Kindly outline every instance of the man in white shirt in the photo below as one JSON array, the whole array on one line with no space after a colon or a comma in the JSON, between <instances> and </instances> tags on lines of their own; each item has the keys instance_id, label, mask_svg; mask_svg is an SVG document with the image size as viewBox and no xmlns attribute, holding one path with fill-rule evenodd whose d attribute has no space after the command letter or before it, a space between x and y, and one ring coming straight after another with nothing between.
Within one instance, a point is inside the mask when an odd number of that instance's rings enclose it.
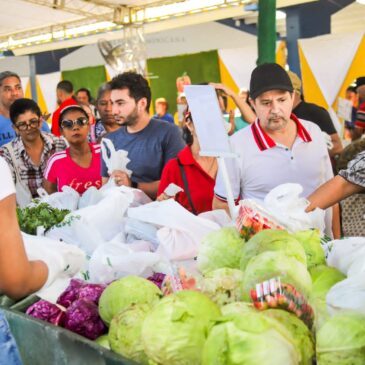
<instances>
[{"instance_id":1,"label":"man in white shirt","mask_svg":"<svg viewBox=\"0 0 365 365\"><path fill-rule=\"evenodd\" d=\"M325 142L319 127L310 122L298 119L292 114L293 100L293 88L289 77L284 69L279 65L273 63L261 65L255 68L251 76L250 86L251 104L255 110L257 117L256 121L249 127L239 131L230 138L232 149L239 157L235 159L227 160L227 166L232 185L234 195L237 200L247 198L262 200L271 189L283 183L297 183L303 186L303 196L307 196L323 183L333 177L330 160ZM213 209L229 209L226 200L226 193L221 173L218 171L213 202ZM327 222L327 232L330 231L330 213Z\"/></svg>"}]
</instances>

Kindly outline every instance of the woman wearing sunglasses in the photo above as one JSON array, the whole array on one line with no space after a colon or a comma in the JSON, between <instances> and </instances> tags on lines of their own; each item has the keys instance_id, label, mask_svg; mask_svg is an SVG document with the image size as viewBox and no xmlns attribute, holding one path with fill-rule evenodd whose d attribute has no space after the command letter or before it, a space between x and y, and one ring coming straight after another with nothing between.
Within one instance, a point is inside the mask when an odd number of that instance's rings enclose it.
<instances>
[{"instance_id":1,"label":"woman wearing sunglasses","mask_svg":"<svg viewBox=\"0 0 365 365\"><path fill-rule=\"evenodd\" d=\"M62 191L62 187L66 185L74 189L81 194L85 192L89 187L94 186L97 188L101 188L101 181L100 168L101 164L100 145L92 144L88 142L88 136L90 128L88 115L82 107L77 105L72 105L64 108L60 113L59 122L60 129L62 134L70 146L65 151L55 154L49 159L44 176L44 188L49 194L58 191Z\"/></svg>"},{"instance_id":2,"label":"woman wearing sunglasses","mask_svg":"<svg viewBox=\"0 0 365 365\"><path fill-rule=\"evenodd\" d=\"M215 180L218 166L216 157L203 157L199 155L200 147L190 112L187 111L184 118L183 135L187 145L183 150L179 152L176 159L170 160L163 169L158 191L158 201L172 198L164 193L169 184L173 183L181 187L184 191L179 193L175 196L175 200L192 213L197 214L212 210L212 203L214 192Z\"/></svg>"}]
</instances>

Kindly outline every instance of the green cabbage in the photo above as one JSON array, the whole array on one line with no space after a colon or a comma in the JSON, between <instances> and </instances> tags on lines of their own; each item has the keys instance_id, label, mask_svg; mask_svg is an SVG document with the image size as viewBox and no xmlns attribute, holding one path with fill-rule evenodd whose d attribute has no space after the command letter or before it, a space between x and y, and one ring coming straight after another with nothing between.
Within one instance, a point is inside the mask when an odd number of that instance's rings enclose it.
<instances>
[{"instance_id":1,"label":"green cabbage","mask_svg":"<svg viewBox=\"0 0 365 365\"><path fill-rule=\"evenodd\" d=\"M311 297L314 298L319 298L325 300L327 293L331 288L334 285L338 282L343 280L347 277L345 275L335 268L324 265L318 265L309 270L313 283Z\"/></svg>"},{"instance_id":2,"label":"green cabbage","mask_svg":"<svg viewBox=\"0 0 365 365\"><path fill-rule=\"evenodd\" d=\"M101 346L105 348L110 350L110 347L108 334L104 334L106 335L99 336L95 341L97 343Z\"/></svg>"},{"instance_id":3,"label":"green cabbage","mask_svg":"<svg viewBox=\"0 0 365 365\"><path fill-rule=\"evenodd\" d=\"M215 321L221 314L218 306L202 293L191 291L181 291L163 298L152 310L147 316L142 327L142 340L145 352L150 359L161 365L199 365L201 362L202 350L208 334Z\"/></svg>"},{"instance_id":4,"label":"green cabbage","mask_svg":"<svg viewBox=\"0 0 365 365\"><path fill-rule=\"evenodd\" d=\"M213 301L218 305L222 306L228 303L239 301L242 299L242 288L243 272L237 269L221 268L207 273L200 283L200 287L201 291L209 297Z\"/></svg>"},{"instance_id":5,"label":"green cabbage","mask_svg":"<svg viewBox=\"0 0 365 365\"><path fill-rule=\"evenodd\" d=\"M109 332L109 340L110 346L113 351L118 353L141 364L148 364L148 359L144 352L141 337L142 325L145 318L152 308L147 304L137 304L129 307L125 310L117 314L111 321Z\"/></svg>"},{"instance_id":6,"label":"green cabbage","mask_svg":"<svg viewBox=\"0 0 365 365\"><path fill-rule=\"evenodd\" d=\"M304 264L280 251L266 251L251 259L244 273L243 300L250 301L250 290L255 288L256 284L257 284L275 277L280 277L282 283L292 284L299 292L308 297L311 291L312 284L310 276Z\"/></svg>"},{"instance_id":7,"label":"green cabbage","mask_svg":"<svg viewBox=\"0 0 365 365\"><path fill-rule=\"evenodd\" d=\"M300 355L291 338L291 334L289 330L277 320L264 315L260 312L249 311L238 315L231 315L223 317L212 329L204 346L202 365L256 365L260 364L281 365L299 365Z\"/></svg>"},{"instance_id":8,"label":"green cabbage","mask_svg":"<svg viewBox=\"0 0 365 365\"><path fill-rule=\"evenodd\" d=\"M318 265L324 264L326 263L325 258L325 254L323 249L321 245L320 234L319 230L308 230L304 231L301 231L294 234L293 236L300 242L304 249L307 257L307 264L308 268Z\"/></svg>"},{"instance_id":9,"label":"green cabbage","mask_svg":"<svg viewBox=\"0 0 365 365\"><path fill-rule=\"evenodd\" d=\"M252 311L256 312L256 310L253 305L252 303L244 302L239 301L241 302L235 302L227 304L222 307L221 308L222 314L225 316L238 314L247 312Z\"/></svg>"},{"instance_id":10,"label":"green cabbage","mask_svg":"<svg viewBox=\"0 0 365 365\"><path fill-rule=\"evenodd\" d=\"M133 304L144 303L152 305L159 301L162 296L162 293L156 285L145 279L135 276L128 276L111 283L103 292L99 301L99 313L104 322L109 325L113 317L118 313Z\"/></svg>"},{"instance_id":11,"label":"green cabbage","mask_svg":"<svg viewBox=\"0 0 365 365\"><path fill-rule=\"evenodd\" d=\"M313 359L315 353L314 342L313 336L307 326L297 317L295 315L283 310L275 309L270 309L262 312L263 316L268 316L277 320L282 324L290 331L292 340L294 342L297 349L301 355L301 360L299 361L299 365L312 365Z\"/></svg>"},{"instance_id":12,"label":"green cabbage","mask_svg":"<svg viewBox=\"0 0 365 365\"><path fill-rule=\"evenodd\" d=\"M363 365L365 362L365 318L363 315L355 313L342 313L329 318L317 332L316 340L317 364L320 365Z\"/></svg>"},{"instance_id":13,"label":"green cabbage","mask_svg":"<svg viewBox=\"0 0 365 365\"><path fill-rule=\"evenodd\" d=\"M305 265L307 265L306 253L301 244L286 231L280 230L273 230L262 230L255 235L247 242L243 248L241 261L240 262L240 268L243 272L245 270L250 259L265 251L281 251L287 255L293 257Z\"/></svg>"},{"instance_id":14,"label":"green cabbage","mask_svg":"<svg viewBox=\"0 0 365 365\"><path fill-rule=\"evenodd\" d=\"M198 267L203 274L219 268L232 268L239 269L239 263L243 246L245 241L240 236L236 229L233 227L224 227L217 231L209 233L202 241L199 248L197 261Z\"/></svg>"}]
</instances>

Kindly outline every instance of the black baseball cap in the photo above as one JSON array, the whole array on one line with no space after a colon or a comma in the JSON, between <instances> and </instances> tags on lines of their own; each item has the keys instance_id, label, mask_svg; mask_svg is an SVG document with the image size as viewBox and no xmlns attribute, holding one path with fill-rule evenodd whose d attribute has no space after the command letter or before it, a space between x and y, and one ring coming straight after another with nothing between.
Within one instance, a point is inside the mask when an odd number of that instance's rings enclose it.
<instances>
[{"instance_id":1,"label":"black baseball cap","mask_svg":"<svg viewBox=\"0 0 365 365\"><path fill-rule=\"evenodd\" d=\"M281 90L286 91L293 92L293 86L289 76L285 69L279 65L275 63L266 63L256 67L252 72L251 76L250 85L250 95L252 99L254 99L263 93L267 91L274 90Z\"/></svg>"}]
</instances>

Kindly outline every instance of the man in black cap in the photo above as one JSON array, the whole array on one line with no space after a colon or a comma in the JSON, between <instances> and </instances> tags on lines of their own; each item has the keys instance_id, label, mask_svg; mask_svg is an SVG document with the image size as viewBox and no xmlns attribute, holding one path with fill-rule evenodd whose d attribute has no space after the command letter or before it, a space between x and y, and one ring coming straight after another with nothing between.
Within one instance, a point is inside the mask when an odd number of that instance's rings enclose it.
<instances>
[{"instance_id":1,"label":"man in black cap","mask_svg":"<svg viewBox=\"0 0 365 365\"><path fill-rule=\"evenodd\" d=\"M353 134L353 140L359 139L362 136L365 129L365 76L357 78L356 83L356 92L358 93L359 101L359 106L356 114L355 127Z\"/></svg>"},{"instance_id":2,"label":"man in black cap","mask_svg":"<svg viewBox=\"0 0 365 365\"><path fill-rule=\"evenodd\" d=\"M294 99L292 83L286 71L280 65L273 63L257 66L251 74L250 89L250 102L256 113L257 119L251 126L237 132L230 138L232 149L238 155L238 159L227 159L227 166L232 186L233 193L236 199L251 199L262 201L269 192L278 185L286 183L297 183L303 187L303 196L307 196L323 183L330 179L333 175L329 156L324 138L319 127L313 123L298 119L291 113ZM222 175L219 169L216 181L213 209L227 209L226 193ZM329 211L326 217L326 233L331 235L331 212Z\"/></svg>"}]
</instances>

